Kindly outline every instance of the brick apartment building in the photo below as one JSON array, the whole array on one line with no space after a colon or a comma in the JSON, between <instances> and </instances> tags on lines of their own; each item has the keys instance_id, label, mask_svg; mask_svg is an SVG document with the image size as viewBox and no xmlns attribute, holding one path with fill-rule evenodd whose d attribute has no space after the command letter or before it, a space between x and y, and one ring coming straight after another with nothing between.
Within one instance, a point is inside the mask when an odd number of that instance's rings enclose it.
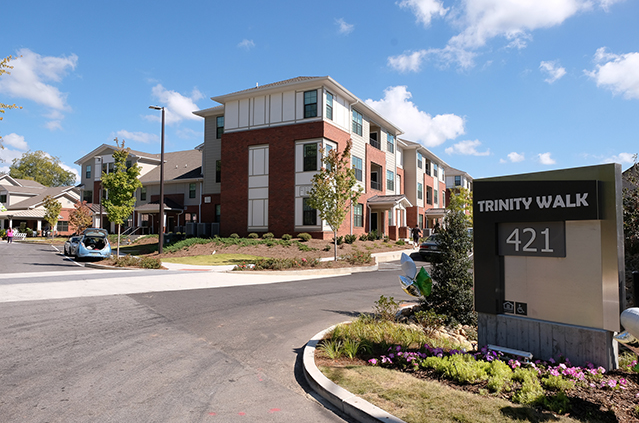
<instances>
[{"instance_id":1,"label":"brick apartment building","mask_svg":"<svg viewBox=\"0 0 639 423\"><path fill-rule=\"evenodd\" d=\"M322 164L319 150L336 149L342 151L348 141L352 140L352 165L365 192L353 206L338 234L360 234L376 230L396 239L408 237L408 228L417 224L423 228L432 228L437 221L443 218L446 194L444 170L448 165L421 145L401 138L402 131L330 77L320 77L299 77L211 98L222 105L193 112L204 119L204 143L198 147L202 152L202 173L203 175L200 222L218 222L221 236L236 233L244 237L251 232L272 232L277 236L307 232L318 238L332 238L332 231L307 204L312 178Z\"/></svg>"}]
</instances>

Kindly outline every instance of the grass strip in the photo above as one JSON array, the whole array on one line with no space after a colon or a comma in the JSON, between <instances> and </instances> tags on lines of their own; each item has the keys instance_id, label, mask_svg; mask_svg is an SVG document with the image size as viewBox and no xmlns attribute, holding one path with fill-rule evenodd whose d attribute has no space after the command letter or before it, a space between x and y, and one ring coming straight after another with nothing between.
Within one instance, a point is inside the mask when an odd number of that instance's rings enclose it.
<instances>
[{"instance_id":1,"label":"grass strip","mask_svg":"<svg viewBox=\"0 0 639 423\"><path fill-rule=\"evenodd\" d=\"M211 255L205 255L165 258L161 260L164 262L193 265L211 266L236 265L246 263L254 263L258 260L264 258L258 256L243 254L215 254Z\"/></svg>"}]
</instances>

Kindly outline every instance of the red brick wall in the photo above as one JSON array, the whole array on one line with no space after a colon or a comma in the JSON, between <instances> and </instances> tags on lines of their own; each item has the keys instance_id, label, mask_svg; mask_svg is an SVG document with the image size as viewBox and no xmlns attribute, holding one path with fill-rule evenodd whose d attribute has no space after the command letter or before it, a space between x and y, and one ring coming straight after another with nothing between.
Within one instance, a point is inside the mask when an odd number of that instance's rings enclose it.
<instances>
[{"instance_id":1,"label":"red brick wall","mask_svg":"<svg viewBox=\"0 0 639 423\"><path fill-rule=\"evenodd\" d=\"M202 208L201 212L201 216L199 216L199 222L204 223L209 223L216 222L215 217L215 207L217 204L221 204L221 198L220 194L203 194L202 197L201 204ZM224 220L224 207L222 204L221 209L221 219ZM211 197L211 203L206 203L204 199L206 197Z\"/></svg>"},{"instance_id":2,"label":"red brick wall","mask_svg":"<svg viewBox=\"0 0 639 423\"><path fill-rule=\"evenodd\" d=\"M249 147L255 145L269 145L269 206L268 213L269 231L278 236L286 233L295 234L294 214L295 210L295 143L304 139L326 138L337 143L341 151L350 137L349 134L325 122L312 122L300 124L238 132L225 133L222 137L222 178L220 200L221 208L221 235L226 236L236 232L241 236L247 236L248 208L248 155Z\"/></svg>"}]
</instances>

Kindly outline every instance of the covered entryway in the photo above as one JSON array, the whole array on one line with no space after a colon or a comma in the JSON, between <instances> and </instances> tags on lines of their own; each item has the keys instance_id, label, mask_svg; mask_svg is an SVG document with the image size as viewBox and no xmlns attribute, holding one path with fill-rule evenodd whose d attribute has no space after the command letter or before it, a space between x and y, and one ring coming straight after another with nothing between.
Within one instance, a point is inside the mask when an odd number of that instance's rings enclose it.
<instances>
[{"instance_id":1,"label":"covered entryway","mask_svg":"<svg viewBox=\"0 0 639 423\"><path fill-rule=\"evenodd\" d=\"M375 196L368 199L367 206L370 211L369 228L369 232L374 229L377 229L387 235L391 240L408 239L409 236L406 224L406 209L413 206L404 195L385 195L383 196ZM373 225L379 223L378 227L374 228Z\"/></svg>"},{"instance_id":2,"label":"covered entryway","mask_svg":"<svg viewBox=\"0 0 639 423\"><path fill-rule=\"evenodd\" d=\"M147 234L157 234L159 230L159 201L155 200L135 208L135 228L132 232ZM164 213L163 220L164 232L167 233L174 231L175 227L180 226L180 221L184 222L180 217L184 212L185 208L169 198L164 198Z\"/></svg>"}]
</instances>

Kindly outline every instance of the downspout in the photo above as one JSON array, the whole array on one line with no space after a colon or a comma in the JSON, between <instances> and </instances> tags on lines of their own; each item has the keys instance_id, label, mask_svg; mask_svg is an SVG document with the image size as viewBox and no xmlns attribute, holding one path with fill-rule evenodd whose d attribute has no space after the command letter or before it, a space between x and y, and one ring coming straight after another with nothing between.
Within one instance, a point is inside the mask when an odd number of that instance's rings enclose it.
<instances>
[{"instance_id":1,"label":"downspout","mask_svg":"<svg viewBox=\"0 0 639 423\"><path fill-rule=\"evenodd\" d=\"M369 228L368 233L370 233L371 229L371 210L370 206L367 201L368 214L368 218Z\"/></svg>"},{"instance_id":2,"label":"downspout","mask_svg":"<svg viewBox=\"0 0 639 423\"><path fill-rule=\"evenodd\" d=\"M198 223L201 223L202 204L203 188L203 181L201 181L200 184L200 193L198 209Z\"/></svg>"}]
</instances>

